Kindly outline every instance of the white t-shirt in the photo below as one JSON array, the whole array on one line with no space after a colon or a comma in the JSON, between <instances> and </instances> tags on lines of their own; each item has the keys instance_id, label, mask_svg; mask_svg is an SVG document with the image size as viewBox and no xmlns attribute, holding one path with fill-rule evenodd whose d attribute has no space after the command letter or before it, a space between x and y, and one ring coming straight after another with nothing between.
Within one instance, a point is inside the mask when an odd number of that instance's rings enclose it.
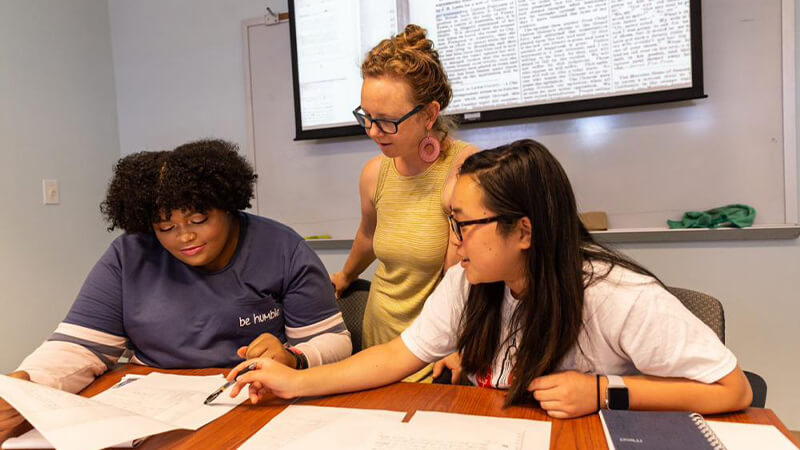
<instances>
[{"instance_id":1,"label":"white t-shirt","mask_svg":"<svg viewBox=\"0 0 800 450\"><path fill-rule=\"evenodd\" d=\"M644 374L662 377L680 377L711 384L733 371L737 364L736 357L724 345L713 331L683 306L681 302L651 278L617 266L606 277L585 289L583 313L584 325L578 337L578 343L568 351L557 371L575 370L579 372L612 375ZM436 361L456 351L458 325L468 297L469 287L463 268L458 265L451 268L426 302L418 318L401 335L404 343L415 356L426 362ZM475 375L470 375L470 380L477 385L504 388L510 387L509 374L514 363L517 341L501 348L496 357L489 375L476 380ZM508 324L518 300L514 299L506 286L502 309L502 323ZM503 326L501 332L500 342L505 342L509 326ZM595 268L601 275L607 266L595 263Z\"/></svg>"}]
</instances>

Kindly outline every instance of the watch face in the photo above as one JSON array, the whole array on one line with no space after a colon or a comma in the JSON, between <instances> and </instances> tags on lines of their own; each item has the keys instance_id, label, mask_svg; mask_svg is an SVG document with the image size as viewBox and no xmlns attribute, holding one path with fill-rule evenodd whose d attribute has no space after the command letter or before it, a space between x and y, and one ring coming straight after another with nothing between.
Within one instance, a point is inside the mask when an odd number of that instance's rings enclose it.
<instances>
[{"instance_id":1,"label":"watch face","mask_svg":"<svg viewBox=\"0 0 800 450\"><path fill-rule=\"evenodd\" d=\"M620 410L626 410L629 408L628 393L628 389L623 387L619 388L609 388L607 392L608 400L608 405L609 409Z\"/></svg>"}]
</instances>

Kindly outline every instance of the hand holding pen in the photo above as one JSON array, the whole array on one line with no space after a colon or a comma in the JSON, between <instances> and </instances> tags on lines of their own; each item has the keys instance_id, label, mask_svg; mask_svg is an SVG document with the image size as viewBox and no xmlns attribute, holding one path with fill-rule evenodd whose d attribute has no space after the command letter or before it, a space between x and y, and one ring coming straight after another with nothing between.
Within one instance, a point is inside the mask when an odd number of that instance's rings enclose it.
<instances>
[{"instance_id":1,"label":"hand holding pen","mask_svg":"<svg viewBox=\"0 0 800 450\"><path fill-rule=\"evenodd\" d=\"M236 383L238 376L242 375L252 370L256 369L257 366L254 362L243 369L232 379L228 381L206 398L204 402L205 405L209 405L211 403L223 392L228 388Z\"/></svg>"},{"instance_id":2,"label":"hand holding pen","mask_svg":"<svg viewBox=\"0 0 800 450\"><path fill-rule=\"evenodd\" d=\"M243 388L249 388L249 396L252 404L256 404L264 398L273 396L287 399L303 395L297 387L305 371L292 369L270 358L257 358L243 362L229 372L226 378L230 383L234 383L230 392L231 397L236 397Z\"/></svg>"}]
</instances>

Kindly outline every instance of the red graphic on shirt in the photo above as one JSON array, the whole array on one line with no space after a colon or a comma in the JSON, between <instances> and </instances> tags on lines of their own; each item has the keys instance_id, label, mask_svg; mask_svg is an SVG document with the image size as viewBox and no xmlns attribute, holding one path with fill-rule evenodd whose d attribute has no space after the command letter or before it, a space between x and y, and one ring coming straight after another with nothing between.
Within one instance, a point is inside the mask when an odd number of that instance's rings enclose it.
<instances>
[{"instance_id":1,"label":"red graphic on shirt","mask_svg":"<svg viewBox=\"0 0 800 450\"><path fill-rule=\"evenodd\" d=\"M491 383L492 379L492 371L490 367L485 374L477 374L475 377L475 382L478 387L489 388L493 387Z\"/></svg>"}]
</instances>

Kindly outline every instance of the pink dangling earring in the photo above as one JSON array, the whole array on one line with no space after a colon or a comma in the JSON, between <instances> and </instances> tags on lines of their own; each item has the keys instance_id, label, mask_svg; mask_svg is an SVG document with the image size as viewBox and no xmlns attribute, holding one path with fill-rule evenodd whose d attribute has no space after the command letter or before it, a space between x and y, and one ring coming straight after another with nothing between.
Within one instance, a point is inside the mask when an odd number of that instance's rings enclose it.
<instances>
[{"instance_id":1,"label":"pink dangling earring","mask_svg":"<svg viewBox=\"0 0 800 450\"><path fill-rule=\"evenodd\" d=\"M429 133L429 134L421 140L418 147L420 159L427 163L431 163L435 161L439 157L440 151L440 143L438 139Z\"/></svg>"}]
</instances>

